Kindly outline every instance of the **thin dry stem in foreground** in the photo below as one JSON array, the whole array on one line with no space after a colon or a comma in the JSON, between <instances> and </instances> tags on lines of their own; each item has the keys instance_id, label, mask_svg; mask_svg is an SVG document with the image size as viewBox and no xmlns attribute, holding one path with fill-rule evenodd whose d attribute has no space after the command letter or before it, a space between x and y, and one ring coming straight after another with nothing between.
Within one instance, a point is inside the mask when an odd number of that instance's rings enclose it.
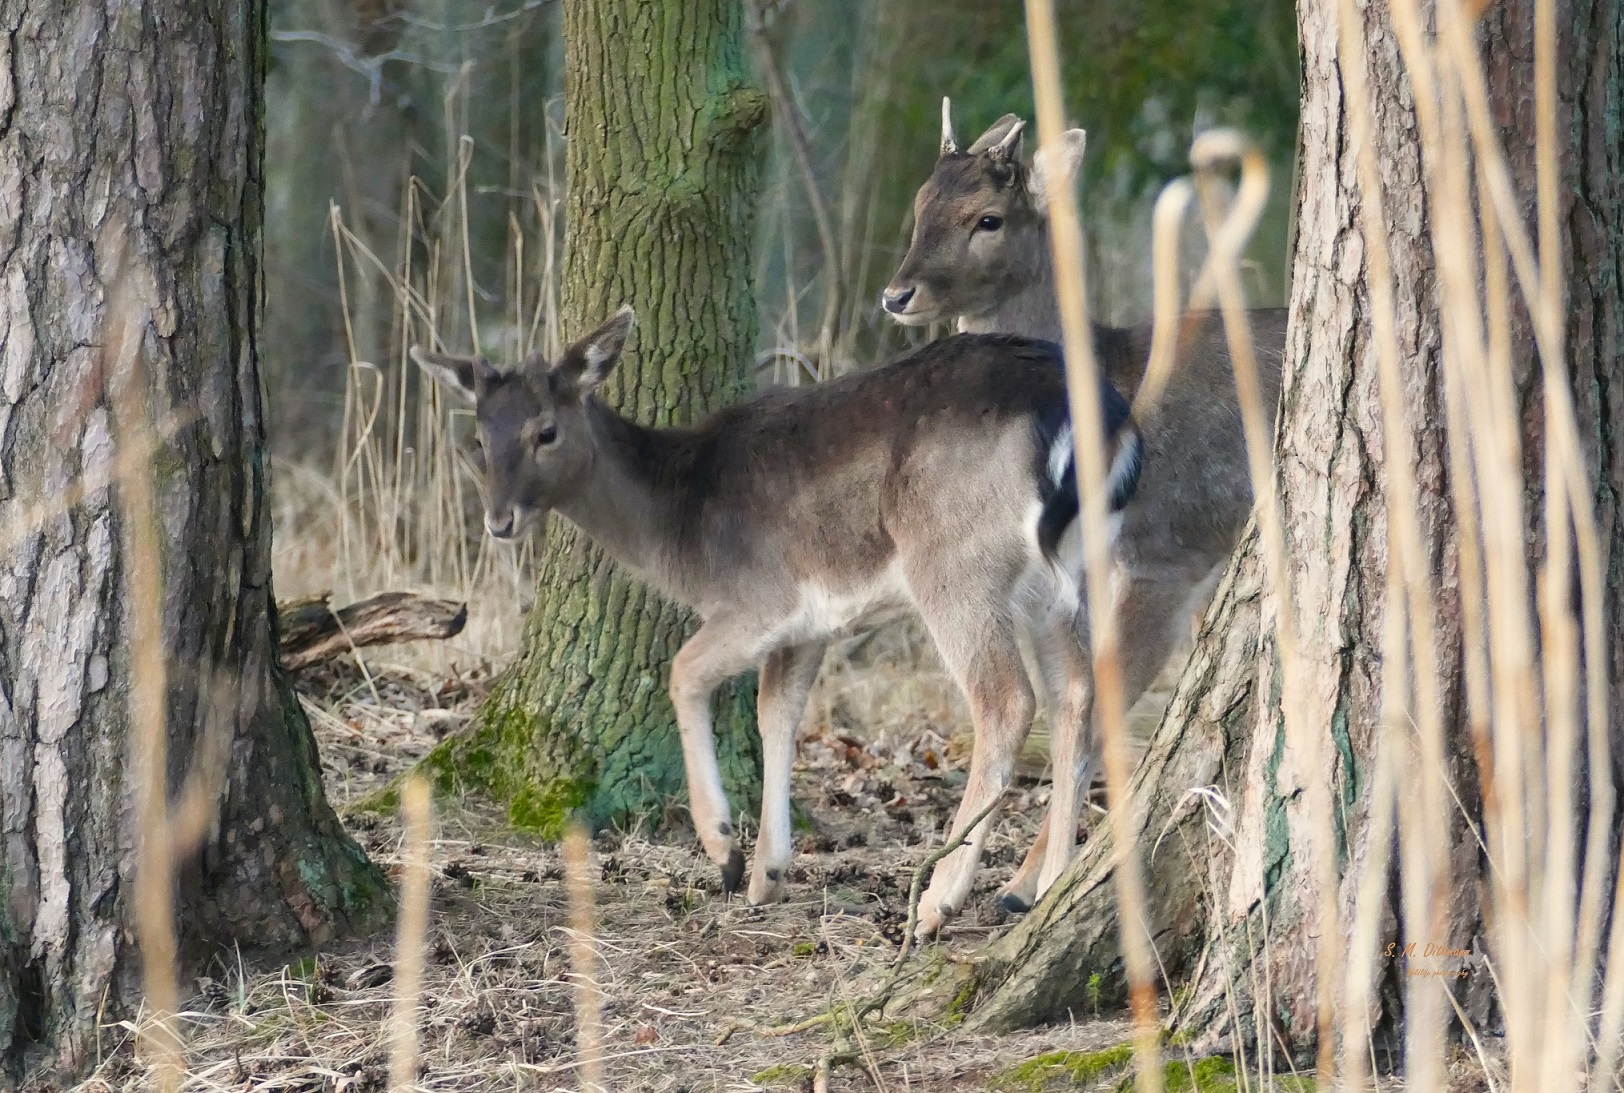
<instances>
[{"instance_id":1,"label":"thin dry stem in foreground","mask_svg":"<svg viewBox=\"0 0 1624 1093\"><path fill-rule=\"evenodd\" d=\"M1561 244L1558 224L1554 7L1545 0L1535 5L1536 158L1539 271L1515 202L1471 28L1474 16L1454 0L1439 4L1437 43L1429 42L1414 0L1395 0L1394 29L1415 93L1434 248L1443 291L1444 365L1451 477L1458 527L1466 647L1467 713L1483 783L1490 874L1485 913L1493 928L1498 990L1505 1011L1512 1089L1564 1089L1584 1067L1606 893L1608 823L1615 801L1608 744L1599 547L1563 353ZM1423 800L1409 808L1401 832L1406 916L1441 931L1449 893L1439 701L1422 686L1416 696L1423 749ZM1545 563L1538 577L1540 634L1528 609L1531 560L1524 545L1519 413L1512 368L1508 258L1531 316L1542 367L1546 445L1543 455ZM1368 117L1356 12L1343 4L1342 57L1358 149L1384 403L1396 375L1389 337L1392 305ZM1422 1084L1440 1074L1443 1019L1444 985L1411 978L1407 1010L1410 1078ZM1409 461L1390 451L1386 464L1395 531L1404 541L1414 474ZM1609 1080L1616 1056L1606 1000L1624 995L1618 961L1609 961L1594 1079ZM1589 761L1584 881L1575 886L1578 752ZM1411 643L1414 656L1431 658L1429 606L1411 590ZM1573 553L1578 556L1584 658L1568 597ZM1395 553L1414 581L1423 576L1413 538ZM1589 702L1582 714L1577 699L1582 667ZM1405 427L1387 410L1389 436ZM1478 591L1486 574L1487 613ZM1474 182L1479 216L1471 217Z\"/></svg>"},{"instance_id":2,"label":"thin dry stem in foreground","mask_svg":"<svg viewBox=\"0 0 1624 1093\"><path fill-rule=\"evenodd\" d=\"M1263 403L1239 271L1241 251L1264 207L1268 191L1268 167L1257 147L1234 131L1210 130L1196 139L1190 154L1202 195L1211 247L1211 261L1231 355L1244 429L1260 537L1273 600L1275 637L1283 678L1281 705L1287 739L1306 758L1310 771L1325 772L1323 733L1311 731L1305 723L1305 675L1298 639L1297 608L1288 577L1286 545L1274 475L1272 417ZM1334 1006L1340 967L1336 848L1329 779L1315 776L1307 788L1312 842L1307 851L1316 885L1317 921L1317 1080L1328 1083L1334 1071ZM1241 164L1241 185L1229 217L1219 220L1212 192L1212 173L1223 164L1236 161Z\"/></svg>"},{"instance_id":3,"label":"thin dry stem in foreground","mask_svg":"<svg viewBox=\"0 0 1624 1093\"><path fill-rule=\"evenodd\" d=\"M590 862L590 842L584 827L577 822L570 827L563 844L566 883L570 907L571 939L570 953L575 1002L577 1047L580 1055L580 1076L583 1093L603 1093L607 1090L603 1063L602 998L599 982L598 957L594 939L596 913Z\"/></svg>"},{"instance_id":4,"label":"thin dry stem in foreground","mask_svg":"<svg viewBox=\"0 0 1624 1093\"><path fill-rule=\"evenodd\" d=\"M142 959L143 994L152 1016L142 1024L149 1050L158 1057L156 1084L161 1093L179 1090L186 1069L173 1019L179 1004L172 894L173 862L167 796L166 672L162 598L162 557L151 474L146 468L134 469L120 481L124 554L128 570L129 626L132 663L129 704L131 763L135 775L138 846L135 885L136 924ZM115 228L108 268L116 271L106 321L110 351L103 367L114 415L117 443L132 450L153 448L140 349L145 320L126 261L124 231Z\"/></svg>"},{"instance_id":5,"label":"thin dry stem in foreground","mask_svg":"<svg viewBox=\"0 0 1624 1093\"><path fill-rule=\"evenodd\" d=\"M1134 1022L1138 1085L1142 1093L1160 1093L1161 1077L1153 943L1146 930L1144 879L1135 833L1121 673L1107 533L1105 448L1098 369L1088 317L1082 236L1075 195L1068 172L1055 171L1048 177L1050 236L1061 315L1085 554L1089 633L1094 655L1094 709L1103 739L1111 824L1117 855L1113 878L1118 894L1122 937ZM1058 154L1064 139L1058 36L1052 0L1027 0L1026 13L1040 147ZM1075 791L1068 755L1055 754L1055 796ZM1070 840L1070 833L1056 833L1055 837Z\"/></svg>"},{"instance_id":6,"label":"thin dry stem in foreground","mask_svg":"<svg viewBox=\"0 0 1624 1093\"><path fill-rule=\"evenodd\" d=\"M419 1008L427 933L430 877L429 859L432 821L431 793L427 781L414 774L406 780L401 792L401 809L405 827L405 858L398 914L395 966L393 976L396 995L390 1018L390 1089L398 1093L415 1087L417 1077Z\"/></svg>"},{"instance_id":7,"label":"thin dry stem in foreground","mask_svg":"<svg viewBox=\"0 0 1624 1093\"><path fill-rule=\"evenodd\" d=\"M1442 745L1442 698L1436 655L1437 642L1429 564L1420 530L1416 483L1408 471L1417 461L1408 439L1415 434L1404 404L1405 397L1393 311L1393 281L1387 245L1387 229L1372 132L1359 15L1351 0L1343 0L1340 10L1339 58L1349 101L1351 136L1356 155L1367 266L1384 431L1390 563L1383 633L1383 736L1377 757L1379 793L1394 759L1389 753L1402 738L1408 701L1405 621L1410 627L1408 650L1415 662L1416 716L1423 739ZM1379 796L1372 804L1372 844L1379 850L1361 878L1354 947L1356 969L1345 996L1343 1065L1350 1085L1361 1085L1369 1040L1368 1015L1375 947L1375 914L1380 896L1380 878L1386 871L1392 802ZM1442 778L1442 770L1423 770L1423 778Z\"/></svg>"}]
</instances>

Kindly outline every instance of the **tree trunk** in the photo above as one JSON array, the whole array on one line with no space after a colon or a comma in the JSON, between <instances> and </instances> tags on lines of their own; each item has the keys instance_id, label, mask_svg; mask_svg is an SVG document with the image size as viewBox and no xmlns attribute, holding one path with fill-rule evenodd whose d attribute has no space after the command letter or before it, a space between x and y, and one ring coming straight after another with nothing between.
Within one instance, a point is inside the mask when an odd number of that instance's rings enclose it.
<instances>
[{"instance_id":1,"label":"tree trunk","mask_svg":"<svg viewBox=\"0 0 1624 1093\"><path fill-rule=\"evenodd\" d=\"M0 0L0 1082L34 1065L73 1071L94 1060L99 1026L124 1011L141 970L132 935L138 757L130 754L132 669L138 649L160 641L167 663L168 785L179 788L194 758L225 741L230 761L203 798L215 806L199 853L179 862L174 895L183 967L209 952L288 950L370 923L389 904L383 879L345 834L325 801L311 731L277 661L271 581L266 449L258 365L265 6L257 0L99 4L70 0ZM109 394L123 377L101 374L111 272L121 243L129 278L146 309L136 317L145 399L160 424L156 452L133 469L152 476L162 568L161 621L134 613L119 488L107 488L117 452ZM77 481L91 487L75 504L68 492Z\"/></svg>"},{"instance_id":2,"label":"tree trunk","mask_svg":"<svg viewBox=\"0 0 1624 1093\"><path fill-rule=\"evenodd\" d=\"M1237 553L1145 763L1135 776L1140 852L1151 856L1150 926L1174 986L1175 1022L1198 1046L1264 1042L1307 1054L1315 1042L1317 880L1310 869L1306 787L1319 778L1333 786L1342 937L1349 937L1358 879L1369 856L1374 749L1381 717L1381 641L1388 553L1384 448L1359 191L1337 51L1337 0L1301 0L1299 22L1304 70L1294 277L1276 465L1307 685L1307 732L1327 742L1320 766L1285 738L1273 618L1281 607L1268 592L1258 540L1249 536ZM1464 710L1459 550L1448 467L1435 262L1411 83L1395 42L1387 4L1360 5L1394 286L1394 315L1413 436L1421 529L1429 548L1437 618L1448 777L1459 804L1451 812L1446 938L1405 920L1393 883L1379 941L1430 941L1485 952L1480 784ZM1607 572L1608 704L1615 743L1624 710L1620 601L1624 562L1618 507L1624 488L1624 115L1624 4L1559 5L1557 90L1567 377L1576 404ZM1112 851L1103 829L1037 910L989 950L978 967L976 1023L991 1029L1058 1018L1092 998L1124 996L1115 907L1107 882ZM1534 221L1533 0L1507 0L1490 6L1476 27L1494 115L1527 225ZM1544 542L1539 525L1544 414L1527 312L1517 313L1511 337L1527 477L1528 542ZM1495 1021L1491 976L1477 965L1455 994L1474 1021ZM1402 961L1379 966L1377 1016L1396 1023L1403 994ZM1615 809L1609 853L1616 856L1619 818Z\"/></svg>"},{"instance_id":3,"label":"tree trunk","mask_svg":"<svg viewBox=\"0 0 1624 1093\"><path fill-rule=\"evenodd\" d=\"M746 391L757 327L749 264L766 97L746 83L740 0L669 4L616 0L566 0L564 10L567 158L567 251L563 269L562 332L572 338L592 328L625 302L635 306L639 324L629 352L605 385L605 398L636 420L663 425L695 420ZM479 787L508 802L513 825L556 837L570 811L581 807L596 824L655 817L685 786L675 719L665 691L670 660L690 631L690 618L617 569L596 546L555 518L542 554L539 590L517 662L505 673L468 734L448 742L427 760L441 792ZM734 806L749 808L758 795L759 743L752 728L754 685L743 681L720 692L716 734L724 782Z\"/></svg>"}]
</instances>

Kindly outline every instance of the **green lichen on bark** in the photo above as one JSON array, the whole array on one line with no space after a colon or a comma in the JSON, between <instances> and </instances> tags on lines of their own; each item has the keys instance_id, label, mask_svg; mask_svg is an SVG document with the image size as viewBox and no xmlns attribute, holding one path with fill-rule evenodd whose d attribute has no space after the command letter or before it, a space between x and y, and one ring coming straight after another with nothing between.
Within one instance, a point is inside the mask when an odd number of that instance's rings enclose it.
<instances>
[{"instance_id":1,"label":"green lichen on bark","mask_svg":"<svg viewBox=\"0 0 1624 1093\"><path fill-rule=\"evenodd\" d=\"M601 393L618 410L648 425L690 423L747 391L757 325L749 265L766 98L746 80L742 7L737 0L709 0L681 5L569 0L563 5L568 184L561 334L567 340L591 328L623 304L633 304L639 320L627 352ZM540 558L539 592L518 655L467 732L433 751L424 765L440 793L485 792L506 803L515 826L553 837L576 812L595 825L657 819L686 792L680 745L666 689L670 661L695 624L689 613L654 596L562 520L552 520ZM753 811L759 796L759 744L753 729L754 680L748 677L721 689L715 700L717 750L725 787L736 810Z\"/></svg>"}]
</instances>

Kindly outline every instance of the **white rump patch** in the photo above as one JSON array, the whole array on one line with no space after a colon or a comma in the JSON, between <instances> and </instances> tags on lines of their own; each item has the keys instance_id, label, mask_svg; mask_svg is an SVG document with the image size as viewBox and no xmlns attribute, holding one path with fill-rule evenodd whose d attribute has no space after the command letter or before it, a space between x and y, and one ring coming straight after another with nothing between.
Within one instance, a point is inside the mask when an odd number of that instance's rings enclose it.
<instances>
[{"instance_id":1,"label":"white rump patch","mask_svg":"<svg viewBox=\"0 0 1624 1093\"><path fill-rule=\"evenodd\" d=\"M1058 486L1065 472L1068 461L1072 458L1074 446L1072 426L1069 419L1063 426L1050 447L1048 455L1048 470L1051 483Z\"/></svg>"},{"instance_id":2,"label":"white rump patch","mask_svg":"<svg viewBox=\"0 0 1624 1093\"><path fill-rule=\"evenodd\" d=\"M1107 475L1107 495L1114 495L1139 472L1143 446L1142 438L1137 428L1129 423L1119 434L1116 452Z\"/></svg>"}]
</instances>

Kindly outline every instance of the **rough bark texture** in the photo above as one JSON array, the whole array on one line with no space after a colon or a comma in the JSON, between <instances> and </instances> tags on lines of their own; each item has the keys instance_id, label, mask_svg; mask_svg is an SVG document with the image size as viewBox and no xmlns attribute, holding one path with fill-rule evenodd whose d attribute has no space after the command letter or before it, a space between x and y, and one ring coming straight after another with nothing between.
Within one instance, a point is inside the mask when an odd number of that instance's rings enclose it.
<instances>
[{"instance_id":1,"label":"rough bark texture","mask_svg":"<svg viewBox=\"0 0 1624 1093\"><path fill-rule=\"evenodd\" d=\"M132 646L161 640L168 656L169 784L177 788L210 726L231 740L217 818L200 854L180 864L176 895L182 951L191 960L214 948L290 949L367 922L387 905L385 882L343 832L325 801L311 731L276 661L263 420L256 340L259 336L264 5L257 0L154 0L144 3L0 0L0 537L0 803L0 1086L33 1063L71 1071L94 1056L97 1024L121 1012L140 971L130 931L134 842L127 711ZM164 579L162 633L130 615L116 489L97 488L71 509L34 520L29 513L57 501L76 478L107 479L115 453L101 362L111 238L115 221L134 226L126 251L150 315L140 338L150 406L176 423L142 470L154 476Z\"/></svg>"},{"instance_id":2,"label":"rough bark texture","mask_svg":"<svg viewBox=\"0 0 1624 1093\"><path fill-rule=\"evenodd\" d=\"M660 4L623 0L567 0L564 9L568 197L562 319L565 339L588 332L624 302L635 306L638 322L630 347L602 392L612 404L643 423L668 424L695 420L746 390L756 326L749 264L766 97L745 82L743 22L739 0ZM571 809L582 808L597 823L652 817L685 791L676 722L665 691L670 660L691 629L688 614L654 597L560 519L553 519L543 553L539 591L518 661L504 676L469 735L450 742L429 759L442 791L482 787L507 800L514 825L555 835ZM718 694L717 737L725 785L735 808L749 808L758 796L759 744L752 727L754 686L745 681Z\"/></svg>"},{"instance_id":3,"label":"rough bark texture","mask_svg":"<svg viewBox=\"0 0 1624 1093\"><path fill-rule=\"evenodd\" d=\"M1332 743L1319 770L1286 743L1280 708L1279 662L1271 622L1279 607L1260 585L1261 562L1255 537L1242 544L1135 786L1143 805L1140 847L1162 842L1151 868L1151 921L1177 992L1177 1021L1194 1040L1215 1047L1271 1024L1286 1047L1307 1051L1314 1039L1316 884L1304 849L1311 839L1304 788L1315 778L1331 781L1335 802L1343 928L1350 928L1355 881L1369 852L1370 762L1379 718L1380 646L1387 541L1382 433L1354 159L1337 61L1336 0L1305 0L1298 6L1304 83L1294 276L1276 466L1308 681L1308 731ZM1615 1L1559 6L1559 99L1569 377L1578 407L1607 561L1611 723L1617 738L1624 706L1620 605L1624 579L1619 503L1624 488L1624 111L1624 7ZM1445 455L1435 270L1411 92L1383 3L1362 6L1377 145L1395 280L1395 317L1415 435L1421 516L1433 557L1452 783L1465 812L1477 816L1481 799L1462 709L1457 558ZM1057 1018L1084 1003L1090 974L1099 972L1105 997L1123 992L1107 846L1088 847L1051 897L986 955L977 981L982 1025L998 1027ZM1490 5L1478 28L1495 114L1530 226L1534 188L1532 0ZM1480 887L1482 864L1474 833L1454 812L1450 934L1447 945L1484 952ZM1515 348L1529 470L1530 541L1534 542L1542 416L1536 360L1525 315L1519 315ZM1218 786L1231 807L1230 851L1210 839L1190 790ZM1462 1003L1481 1021L1491 1008L1491 977L1479 967L1467 978ZM1384 966L1379 1001L1389 1019L1398 1012L1402 964ZM1383 944L1405 933L1396 903L1383 922ZM1208 868L1162 868L1170 846Z\"/></svg>"}]
</instances>

